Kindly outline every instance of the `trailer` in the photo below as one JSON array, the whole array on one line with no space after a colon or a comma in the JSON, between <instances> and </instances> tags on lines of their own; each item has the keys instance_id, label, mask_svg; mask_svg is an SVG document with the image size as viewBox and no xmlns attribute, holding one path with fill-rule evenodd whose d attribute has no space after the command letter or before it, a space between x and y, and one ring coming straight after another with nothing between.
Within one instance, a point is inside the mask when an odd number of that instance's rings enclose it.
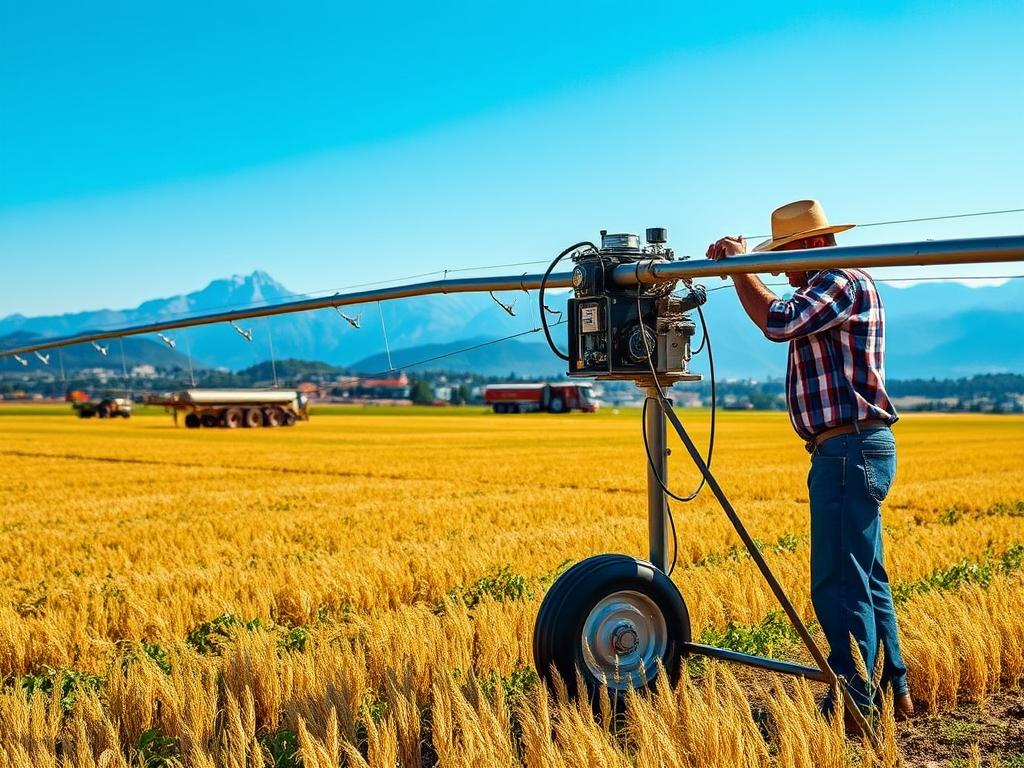
<instances>
[{"instance_id":1,"label":"trailer","mask_svg":"<svg viewBox=\"0 0 1024 768\"><path fill-rule=\"evenodd\" d=\"M564 413L575 409L586 413L597 411L599 403L591 397L592 384L584 382L569 382L547 383L535 383L496 384L484 386L484 403L491 405L495 413L524 413L533 412Z\"/></svg>"},{"instance_id":2,"label":"trailer","mask_svg":"<svg viewBox=\"0 0 1024 768\"><path fill-rule=\"evenodd\" d=\"M309 420L309 406L306 396L294 390L264 389L188 389L144 398L147 404L162 406L174 413L176 424L179 411L185 414L184 423L187 428L212 427L234 428L243 427L253 428L262 427L293 426L298 420Z\"/></svg>"}]
</instances>

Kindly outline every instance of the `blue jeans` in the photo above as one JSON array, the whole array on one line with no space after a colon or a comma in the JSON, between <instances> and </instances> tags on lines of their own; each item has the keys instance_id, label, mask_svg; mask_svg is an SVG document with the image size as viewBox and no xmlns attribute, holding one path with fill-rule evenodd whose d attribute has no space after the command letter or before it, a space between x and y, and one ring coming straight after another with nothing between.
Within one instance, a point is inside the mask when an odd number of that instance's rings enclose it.
<instances>
[{"instance_id":1,"label":"blue jeans","mask_svg":"<svg viewBox=\"0 0 1024 768\"><path fill-rule=\"evenodd\" d=\"M880 508L892 484L896 471L895 441L888 427L834 437L824 442L813 452L808 480L811 523L811 597L818 620L830 647L828 662L836 674L845 677L853 699L864 711L874 704L865 682L856 670L849 640L852 633L869 675L873 672L880 642L884 652L881 686L891 685L896 695L907 693L906 669L901 656L889 580L884 565Z\"/></svg>"}]
</instances>

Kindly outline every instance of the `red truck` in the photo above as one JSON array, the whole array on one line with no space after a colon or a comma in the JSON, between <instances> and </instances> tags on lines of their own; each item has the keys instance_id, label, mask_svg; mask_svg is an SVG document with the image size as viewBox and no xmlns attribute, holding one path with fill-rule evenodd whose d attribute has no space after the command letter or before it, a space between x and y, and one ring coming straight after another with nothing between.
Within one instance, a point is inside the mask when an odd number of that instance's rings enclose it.
<instances>
[{"instance_id":1,"label":"red truck","mask_svg":"<svg viewBox=\"0 0 1024 768\"><path fill-rule=\"evenodd\" d=\"M564 413L575 409L584 412L595 412L598 408L598 403L591 398L591 383L561 382L559 383L523 383L486 385L484 389L484 402L492 406L495 413L520 413L535 412Z\"/></svg>"}]
</instances>

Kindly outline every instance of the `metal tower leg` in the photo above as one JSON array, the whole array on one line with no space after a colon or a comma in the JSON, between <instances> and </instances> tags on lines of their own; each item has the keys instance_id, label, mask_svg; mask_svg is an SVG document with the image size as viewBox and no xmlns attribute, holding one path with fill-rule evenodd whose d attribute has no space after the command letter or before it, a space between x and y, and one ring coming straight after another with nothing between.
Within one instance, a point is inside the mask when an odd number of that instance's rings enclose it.
<instances>
[{"instance_id":1,"label":"metal tower leg","mask_svg":"<svg viewBox=\"0 0 1024 768\"><path fill-rule=\"evenodd\" d=\"M648 446L650 453L647 467L648 489L649 561L666 575L669 569L668 532L668 510L663 484L667 482L668 451L666 445L666 417L658 399L657 389L650 385L646 390L647 396L644 427Z\"/></svg>"}]
</instances>

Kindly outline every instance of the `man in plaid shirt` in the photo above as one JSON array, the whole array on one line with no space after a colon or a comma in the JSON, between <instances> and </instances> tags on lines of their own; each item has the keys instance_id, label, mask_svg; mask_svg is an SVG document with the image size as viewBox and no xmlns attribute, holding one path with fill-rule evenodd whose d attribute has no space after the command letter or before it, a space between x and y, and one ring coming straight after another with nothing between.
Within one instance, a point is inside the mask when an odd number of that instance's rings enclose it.
<instances>
[{"instance_id":1,"label":"man in plaid shirt","mask_svg":"<svg viewBox=\"0 0 1024 768\"><path fill-rule=\"evenodd\" d=\"M866 714L878 701L878 693L857 673L850 643L851 634L870 675L881 644L883 651L882 686L892 686L897 717L911 717L914 711L901 654L888 576L884 564L880 509L896 473L896 452L890 425L898 419L884 387L884 315L881 300L869 275L858 269L825 269L815 272L786 272L790 285L797 290L789 300L779 299L756 275L735 275L734 282L743 309L770 341L788 341L787 404L793 426L812 456L808 479L811 525L811 594L815 612L830 647L828 661L834 672L847 680L852 697ZM835 234L854 225L830 225L818 200L803 200L778 208L772 215L772 239L755 247L755 251L782 251L835 246ZM748 252L741 236L722 238L710 246L706 257L716 260ZM827 715L836 705L829 697L822 705Z\"/></svg>"}]
</instances>

